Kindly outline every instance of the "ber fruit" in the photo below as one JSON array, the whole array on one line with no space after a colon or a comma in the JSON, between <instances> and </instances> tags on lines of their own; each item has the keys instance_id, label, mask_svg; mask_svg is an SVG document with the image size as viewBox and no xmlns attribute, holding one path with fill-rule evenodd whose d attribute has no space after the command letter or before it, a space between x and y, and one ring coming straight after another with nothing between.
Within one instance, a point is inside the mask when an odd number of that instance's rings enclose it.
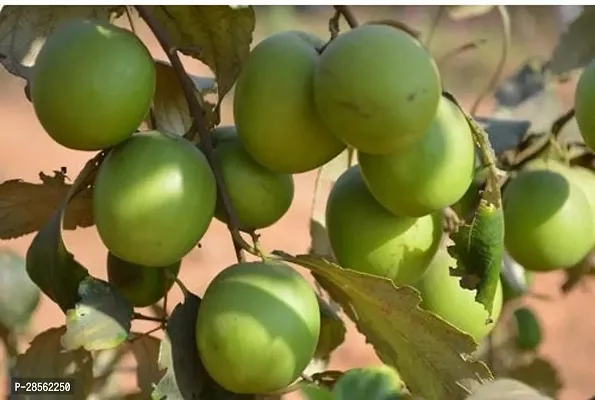
<instances>
[{"instance_id":1,"label":"ber fruit","mask_svg":"<svg viewBox=\"0 0 595 400\"><path fill-rule=\"evenodd\" d=\"M36 60L31 79L31 99L36 115L44 129L56 142L70 149L92 151L103 149L116 145L132 135L148 113L155 89L156 79L154 60L146 47L134 33L106 22L86 20L73 20L58 27L47 39Z\"/></svg>"},{"instance_id":2,"label":"ber fruit","mask_svg":"<svg viewBox=\"0 0 595 400\"><path fill-rule=\"evenodd\" d=\"M314 105L312 83L316 66L319 60L317 48L323 45L322 39L316 46L316 38L312 35L297 31L286 31L271 36L257 44L252 51L236 83L233 106L234 116L237 132L247 151L258 163L275 172L295 174L312 170L325 164L344 150L346 145L333 136L323 125Z\"/></svg>"},{"instance_id":3,"label":"ber fruit","mask_svg":"<svg viewBox=\"0 0 595 400\"><path fill-rule=\"evenodd\" d=\"M418 41L404 31L385 25L363 25L339 35L327 46L320 57L314 78L314 96L320 117L331 132L344 142L363 152L374 154L388 154L404 148L421 139L428 129L436 114L441 94L441 81L437 67L431 56Z\"/></svg>"},{"instance_id":4,"label":"ber fruit","mask_svg":"<svg viewBox=\"0 0 595 400\"><path fill-rule=\"evenodd\" d=\"M442 96L440 100L437 113L428 130L421 139L404 150L385 155L374 155L358 151L358 159L362 175L371 193L380 204L396 215L419 217L440 210L457 202L463 197L472 182L475 172L475 145L470 127L464 115L456 104Z\"/></svg>"},{"instance_id":5,"label":"ber fruit","mask_svg":"<svg viewBox=\"0 0 595 400\"><path fill-rule=\"evenodd\" d=\"M505 246L511 257L526 269L532 271L547 271L568 268L579 262L594 246L593 220L594 216L587 197L581 188L563 175L554 170L523 170L505 186L503 194L503 205L505 224Z\"/></svg>"},{"instance_id":6,"label":"ber fruit","mask_svg":"<svg viewBox=\"0 0 595 400\"><path fill-rule=\"evenodd\" d=\"M240 263L229 267L218 274L208 286L199 307L196 329L197 346L202 361L209 375L224 388L235 393L264 394L283 389L297 379L309 363L317 345L320 329L320 311L316 296L306 280L290 266L277 262L268 261Z\"/></svg>"},{"instance_id":7,"label":"ber fruit","mask_svg":"<svg viewBox=\"0 0 595 400\"><path fill-rule=\"evenodd\" d=\"M107 273L108 281L133 307L145 307L154 304L161 299L171 289L180 269L181 261L162 267L149 267L128 262L123 260L108 252L107 263Z\"/></svg>"},{"instance_id":8,"label":"ber fruit","mask_svg":"<svg viewBox=\"0 0 595 400\"><path fill-rule=\"evenodd\" d=\"M331 190L326 207L326 226L332 250L337 260L342 267L391 279L397 284L409 284L418 280L425 272L437 250L442 236L442 213L438 212L418 218L394 215L382 207L371 195L362 178L358 166L353 166L341 175Z\"/></svg>"},{"instance_id":9,"label":"ber fruit","mask_svg":"<svg viewBox=\"0 0 595 400\"><path fill-rule=\"evenodd\" d=\"M226 188L238 220L239 228L245 230L252 230L265 228L271 226L285 215L292 203L294 195L294 183L292 175L273 172L254 161L236 135L236 130L234 126L223 126L216 128L213 132L213 141L215 148L215 153L218 158ZM227 223L223 203L218 199L215 217L222 222Z\"/></svg>"},{"instance_id":10,"label":"ber fruit","mask_svg":"<svg viewBox=\"0 0 595 400\"><path fill-rule=\"evenodd\" d=\"M206 232L214 215L216 200L216 185L214 176L204 154L182 136L165 134L158 131L148 131L135 134L110 152L99 169L93 193L93 210L96 226L101 239L110 252L128 262L153 267L175 264L190 252Z\"/></svg>"},{"instance_id":11,"label":"ber fruit","mask_svg":"<svg viewBox=\"0 0 595 400\"><path fill-rule=\"evenodd\" d=\"M499 318L503 303L501 282L499 280L491 314L492 323L486 324L489 315L484 306L475 300L476 291L465 289L460 286L460 277L450 276L450 267L456 267L456 260L450 256L445 248L440 248L425 275L413 286L420 291L422 299L421 307L436 314L454 326L470 335L478 342L491 332Z\"/></svg>"},{"instance_id":12,"label":"ber fruit","mask_svg":"<svg viewBox=\"0 0 595 400\"><path fill-rule=\"evenodd\" d=\"M397 400L401 399L406 387L395 369L385 364L378 366L373 366L361 368L354 368L349 370L339 378L333 388L332 392L334 400L350 400L354 399L379 400Z\"/></svg>"}]
</instances>

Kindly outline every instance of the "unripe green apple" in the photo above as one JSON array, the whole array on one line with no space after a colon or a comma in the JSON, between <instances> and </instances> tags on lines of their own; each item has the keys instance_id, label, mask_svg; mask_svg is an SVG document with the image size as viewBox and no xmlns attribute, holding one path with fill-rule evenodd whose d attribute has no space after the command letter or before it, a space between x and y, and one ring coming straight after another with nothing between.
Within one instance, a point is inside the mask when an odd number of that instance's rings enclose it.
<instances>
[{"instance_id":1,"label":"unripe green apple","mask_svg":"<svg viewBox=\"0 0 595 400\"><path fill-rule=\"evenodd\" d=\"M481 303L475 301L476 290L463 289L460 285L461 277L450 276L450 267L456 267L457 261L450 256L444 248L440 248L425 275L413 286L420 291L422 299L421 307L436 314L457 328L470 335L478 342L490 333L499 319L503 303L502 288L499 279L491 312L491 323L487 324L489 314Z\"/></svg>"},{"instance_id":2,"label":"unripe green apple","mask_svg":"<svg viewBox=\"0 0 595 400\"><path fill-rule=\"evenodd\" d=\"M116 145L131 136L139 126L149 111L156 85L156 75L154 61L147 48L134 33L103 21L74 20L59 26L50 34L38 55L33 70L31 82L31 97L35 112L45 131L57 142L70 149L92 151L103 149Z\"/></svg>"},{"instance_id":3,"label":"unripe green apple","mask_svg":"<svg viewBox=\"0 0 595 400\"><path fill-rule=\"evenodd\" d=\"M164 297L173 285L181 267L181 260L168 266L150 267L128 262L123 260L108 252L107 263L107 273L108 281L133 307L145 307L154 304Z\"/></svg>"},{"instance_id":4,"label":"unripe green apple","mask_svg":"<svg viewBox=\"0 0 595 400\"><path fill-rule=\"evenodd\" d=\"M595 103L595 60L592 60L585 68L582 72L576 86L574 101L575 118L581 134L586 144L591 150L595 150L595 114L593 111L593 106Z\"/></svg>"},{"instance_id":5,"label":"unripe green apple","mask_svg":"<svg viewBox=\"0 0 595 400\"><path fill-rule=\"evenodd\" d=\"M372 154L388 154L407 147L421 139L429 128L436 114L441 93L441 81L438 69L432 57L420 43L406 32L387 25L362 25L338 36L323 51L314 78L314 95L319 114L328 129L338 138L360 151Z\"/></svg>"},{"instance_id":6,"label":"unripe green apple","mask_svg":"<svg viewBox=\"0 0 595 400\"><path fill-rule=\"evenodd\" d=\"M332 250L341 267L392 279L397 284L410 284L418 280L424 273L438 249L442 234L442 213L438 212L418 218L394 215L382 207L371 195L360 174L359 166L353 166L342 174L333 187L329 196L326 209L326 226Z\"/></svg>"},{"instance_id":7,"label":"unripe green apple","mask_svg":"<svg viewBox=\"0 0 595 400\"><path fill-rule=\"evenodd\" d=\"M595 244L593 228L593 213L586 195L577 184L560 173L552 170L538 169L522 171L507 184L503 193L503 204L505 224L505 245L511 257L526 269L532 271L547 271L572 267L585 257Z\"/></svg>"},{"instance_id":8,"label":"unripe green apple","mask_svg":"<svg viewBox=\"0 0 595 400\"><path fill-rule=\"evenodd\" d=\"M280 390L294 382L306 368L315 352L320 332L320 311L317 298L307 281L296 271L284 263L266 261L235 264L225 269L216 276L207 288L199 307L196 329L197 347L202 361L209 375L224 388L234 393L251 394L265 394Z\"/></svg>"},{"instance_id":9,"label":"unripe green apple","mask_svg":"<svg viewBox=\"0 0 595 400\"><path fill-rule=\"evenodd\" d=\"M312 170L325 164L344 150L347 146L329 133L320 120L314 104L312 83L319 56L313 35L297 31L286 31L271 36L256 45L244 66L236 84L233 107L236 129L248 153L259 163L274 172L295 174ZM318 39L320 46L324 43Z\"/></svg>"},{"instance_id":10,"label":"unripe green apple","mask_svg":"<svg viewBox=\"0 0 595 400\"><path fill-rule=\"evenodd\" d=\"M97 230L105 246L116 256L131 263L155 267L174 264L179 261L195 246L205 233L214 215L216 200L216 183L212 172L204 154L183 137L154 131L149 131L136 134L110 151L100 168L96 178L93 196L93 211Z\"/></svg>"},{"instance_id":11,"label":"unripe green apple","mask_svg":"<svg viewBox=\"0 0 595 400\"><path fill-rule=\"evenodd\" d=\"M466 192L473 179L475 171L475 145L470 127L464 115L456 104L445 97L441 97L437 114L429 129L421 139L404 150L385 155L375 155L358 152L358 159L362 175L371 193L380 204L396 215L418 217L440 210L453 204L460 200Z\"/></svg>"},{"instance_id":12,"label":"unripe green apple","mask_svg":"<svg viewBox=\"0 0 595 400\"><path fill-rule=\"evenodd\" d=\"M222 176L233 207L236 213L240 229L246 230L262 229L272 225L285 215L292 203L294 195L294 183L292 175L274 172L257 163L246 151L236 134L235 126L224 126L216 128L213 132L213 140L215 148L215 152L220 164ZM227 222L222 202L219 198L215 215L221 222Z\"/></svg>"}]
</instances>

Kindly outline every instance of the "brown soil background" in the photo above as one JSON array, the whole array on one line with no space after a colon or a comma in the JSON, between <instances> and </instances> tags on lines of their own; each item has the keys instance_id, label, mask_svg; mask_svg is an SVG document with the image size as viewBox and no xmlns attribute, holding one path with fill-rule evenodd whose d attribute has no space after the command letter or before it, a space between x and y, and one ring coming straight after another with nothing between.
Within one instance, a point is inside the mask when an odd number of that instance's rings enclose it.
<instances>
[{"instance_id":1,"label":"brown soil background","mask_svg":"<svg viewBox=\"0 0 595 400\"><path fill-rule=\"evenodd\" d=\"M545 331L540 354L557 368L563 387L557 398L564 400L584 400L595 394L595 377L592 361L595 356L595 320L587 312L595 299L592 281L562 299L557 290L564 277L559 273L538 276L534 288L536 292L550 294L554 301L527 299L536 311ZM2 124L0 135L0 176L2 180L14 177L36 182L39 171L50 172L64 165L73 177L91 155L65 149L50 140L37 121L32 108L23 95L23 81L1 72L0 80L0 120ZM485 17L455 23L444 17L430 47L435 54L440 55L465 42L483 37L488 39L487 44L477 50L460 55L451 61L443 71L446 86L459 97L464 105L470 105L476 96L486 85L498 59L500 44L497 15L491 13ZM548 57L556 43L558 27L550 7L511 7L513 27L513 45L505 69L509 73L528 57L536 55ZM306 252L309 244L308 221L314 184L315 172L296 176L296 196L290 211L278 224L262 232L262 242L266 249L282 249L291 253ZM216 272L236 261L226 227L214 221L199 250L195 249L185 260L180 276L190 290L201 295ZM257 29L255 43L265 35L281 29L306 29L327 37L328 18L333 14L329 7L319 7L316 11L292 14L287 7L276 8L274 18L269 8L257 8ZM96 276L105 278L105 251L94 228L65 233L67 248ZM427 33L436 11L436 7L355 7L360 21L378 18L398 18ZM346 343L332 357L330 368L341 369L378 363L375 353L349 322ZM36 333L64 324L64 315L48 298L43 298L33 318L31 339ZM164 59L164 54L144 25L138 23L138 31L156 57ZM0 244L13 248L24 255L33 235ZM558 96L565 108L571 105L573 87L571 83L559 87ZM208 69L194 60L186 60L189 73L208 75ZM223 124L233 123L230 105L231 93L223 110ZM177 288L170 293L169 309L182 298ZM482 114L489 114L494 104L489 98L482 106ZM149 324L137 324L133 328L143 331ZM26 350L28 340L24 340L20 350ZM0 396L6 388L0 387Z\"/></svg>"}]
</instances>

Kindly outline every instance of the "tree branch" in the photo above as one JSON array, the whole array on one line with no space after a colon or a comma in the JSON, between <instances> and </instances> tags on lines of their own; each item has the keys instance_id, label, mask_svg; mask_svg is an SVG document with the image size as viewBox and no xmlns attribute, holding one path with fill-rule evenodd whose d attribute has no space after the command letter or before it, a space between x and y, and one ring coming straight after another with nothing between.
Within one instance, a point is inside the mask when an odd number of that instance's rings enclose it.
<instances>
[{"instance_id":1,"label":"tree branch","mask_svg":"<svg viewBox=\"0 0 595 400\"><path fill-rule=\"evenodd\" d=\"M179 57L178 52L169 39L167 32L156 18L152 14L149 6L135 6L142 19L146 22L166 54L171 63L173 69L178 78L184 93L189 108L190 114L195 123L195 129L191 134L190 140L193 140L195 135L198 134L201 142L201 146L214 174L217 185L218 195L224 207L227 219L227 225L231 235L236 253L237 258L239 262L245 261L242 249L252 253L253 249L242 237L239 230L237 216L232 205L223 179L218 161L214 155L213 146L210 135L209 127L204 118L204 112L196 96L196 89L193 82L186 72L182 63Z\"/></svg>"},{"instance_id":2,"label":"tree branch","mask_svg":"<svg viewBox=\"0 0 595 400\"><path fill-rule=\"evenodd\" d=\"M332 7L334 7L335 11L342 15L345 20L352 29L357 27L360 25L359 24L350 6L344 5L346 6L342 6L336 5Z\"/></svg>"}]
</instances>

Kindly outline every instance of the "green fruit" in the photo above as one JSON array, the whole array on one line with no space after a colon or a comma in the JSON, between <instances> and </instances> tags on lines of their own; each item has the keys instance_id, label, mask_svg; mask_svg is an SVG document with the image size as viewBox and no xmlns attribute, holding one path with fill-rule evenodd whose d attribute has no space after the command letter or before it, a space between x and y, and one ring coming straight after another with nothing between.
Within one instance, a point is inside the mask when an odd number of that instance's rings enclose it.
<instances>
[{"instance_id":1,"label":"green fruit","mask_svg":"<svg viewBox=\"0 0 595 400\"><path fill-rule=\"evenodd\" d=\"M60 26L48 37L37 58L33 70L31 84L31 98L37 116L44 129L55 141L70 149L93 151L111 147L130 137L139 126L149 111L156 85L156 75L154 61L147 48L134 33L103 21L75 20Z\"/></svg>"},{"instance_id":2,"label":"green fruit","mask_svg":"<svg viewBox=\"0 0 595 400\"><path fill-rule=\"evenodd\" d=\"M384 25L363 25L340 35L328 45L322 54L314 79L314 94L317 108L323 122L334 135L346 143L363 152L373 154L389 154L409 146L423 137L435 117L441 95L441 81L437 67L431 56L418 41L402 30Z\"/></svg>"},{"instance_id":3,"label":"green fruit","mask_svg":"<svg viewBox=\"0 0 595 400\"><path fill-rule=\"evenodd\" d=\"M508 183L504 190L503 199L505 226L505 245L510 256L527 270L536 271L549 271L557 269L569 268L577 263L593 248L595 235L593 231L593 214L586 196L581 188L563 175L555 171L538 169L522 171Z\"/></svg>"},{"instance_id":4,"label":"green fruit","mask_svg":"<svg viewBox=\"0 0 595 400\"><path fill-rule=\"evenodd\" d=\"M429 129L423 137L405 150L386 155L375 155L359 152L358 157L361 172L371 193L380 204L396 215L419 217L452 205L462 198L472 182L475 172L475 145L470 127L464 115L456 105L445 97L441 97L437 114Z\"/></svg>"},{"instance_id":5,"label":"green fruit","mask_svg":"<svg viewBox=\"0 0 595 400\"><path fill-rule=\"evenodd\" d=\"M324 128L315 108L312 87L314 72L319 60L314 36L299 31L288 31L273 35L255 46L243 68L236 84L234 99L234 115L237 132L247 151L258 163L275 172L295 174L312 170L325 164L344 150L346 146L332 135ZM324 43L319 38L319 47Z\"/></svg>"},{"instance_id":6,"label":"green fruit","mask_svg":"<svg viewBox=\"0 0 595 400\"><path fill-rule=\"evenodd\" d=\"M181 261L172 264L167 266L157 267L149 267L128 262L123 260L108 252L107 263L107 273L108 281L129 303L135 307L145 307L153 304L163 298L173 285L180 269Z\"/></svg>"},{"instance_id":7,"label":"green fruit","mask_svg":"<svg viewBox=\"0 0 595 400\"><path fill-rule=\"evenodd\" d=\"M333 388L333 395L335 400L353 400L357 399L374 400L396 400L400 399L404 391L404 384L396 370L386 365L361 368L355 368L348 371L339 378Z\"/></svg>"},{"instance_id":8,"label":"green fruit","mask_svg":"<svg viewBox=\"0 0 595 400\"><path fill-rule=\"evenodd\" d=\"M157 131L149 131L136 134L113 149L108 155L101 166L96 179L93 198L93 211L97 230L105 246L116 256L131 263L154 267L174 264L182 259L204 235L213 217L216 203L216 183L206 158L195 146L180 136L164 134Z\"/></svg>"},{"instance_id":9,"label":"green fruit","mask_svg":"<svg viewBox=\"0 0 595 400\"><path fill-rule=\"evenodd\" d=\"M540 344L542 340L541 327L537 319L532 310L526 307L522 307L515 310L513 315L517 326L517 330L516 343L519 348L525 350L535 350Z\"/></svg>"},{"instance_id":10,"label":"green fruit","mask_svg":"<svg viewBox=\"0 0 595 400\"><path fill-rule=\"evenodd\" d=\"M341 175L332 189L328 199L326 211L326 225L332 250L337 260L342 267L392 279L397 284L409 284L418 280L424 273L437 250L442 236L442 212L427 215L419 218L396 216L386 210L372 197L361 176L358 166L353 166Z\"/></svg>"},{"instance_id":11,"label":"green fruit","mask_svg":"<svg viewBox=\"0 0 595 400\"><path fill-rule=\"evenodd\" d=\"M4 328L11 331L17 331L26 327L39 303L40 297L40 290L36 284L32 281L27 272L25 259L12 250L3 247L0 251L0 331Z\"/></svg>"},{"instance_id":12,"label":"green fruit","mask_svg":"<svg viewBox=\"0 0 595 400\"><path fill-rule=\"evenodd\" d=\"M283 389L296 380L310 362L317 344L320 330L320 312L316 296L306 280L295 270L283 263L269 261L236 264L225 269L215 277L208 287L200 304L196 328L197 347L202 361L209 375L224 388L234 393L263 394Z\"/></svg>"},{"instance_id":13,"label":"green fruit","mask_svg":"<svg viewBox=\"0 0 595 400\"><path fill-rule=\"evenodd\" d=\"M489 314L481 303L475 301L476 290L463 289L460 285L460 277L450 276L450 267L456 267L456 260L451 257L444 248L441 247L422 279L413 286L420 291L422 299L421 307L436 314L460 330L469 334L478 342L490 333L494 327L500 315L503 301L501 284L498 283L491 314L492 323L486 324Z\"/></svg>"},{"instance_id":14,"label":"green fruit","mask_svg":"<svg viewBox=\"0 0 595 400\"><path fill-rule=\"evenodd\" d=\"M532 170L543 169L555 171L563 175L581 188L587 197L592 211L595 216L595 173L589 169L578 166L572 167L560 161L550 159L539 158L532 160L524 166L523 170ZM595 235L595 226L594 224L593 232ZM593 218L593 221L595 225L595 217Z\"/></svg>"},{"instance_id":15,"label":"green fruit","mask_svg":"<svg viewBox=\"0 0 595 400\"><path fill-rule=\"evenodd\" d=\"M217 127L214 131L215 152L219 161L223 179L232 204L237 216L240 229L247 230L261 229L271 226L285 215L292 203L294 195L294 183L292 175L273 172L254 161L237 138L234 126ZM222 222L226 223L226 217L222 203L219 199L215 216Z\"/></svg>"},{"instance_id":16,"label":"green fruit","mask_svg":"<svg viewBox=\"0 0 595 400\"><path fill-rule=\"evenodd\" d=\"M574 100L575 118L581 134L586 144L591 150L595 149L595 115L593 112L593 104L595 104L595 60L592 60L582 72L578 80L576 88Z\"/></svg>"}]
</instances>

